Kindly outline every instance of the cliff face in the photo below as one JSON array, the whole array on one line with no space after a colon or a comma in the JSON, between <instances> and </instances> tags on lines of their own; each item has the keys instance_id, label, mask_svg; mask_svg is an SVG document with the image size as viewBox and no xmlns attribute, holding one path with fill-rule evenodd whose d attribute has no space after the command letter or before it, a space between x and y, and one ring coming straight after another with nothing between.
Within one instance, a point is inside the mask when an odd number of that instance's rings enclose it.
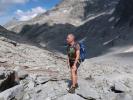
<instances>
[{"instance_id":1,"label":"cliff face","mask_svg":"<svg viewBox=\"0 0 133 100\"><path fill-rule=\"evenodd\" d=\"M18 22L18 24L15 20L15 22L8 23L8 24L4 26L8 29L19 33L22 29L24 25L26 25L41 24L48 23L63 24L67 23L71 24L75 26L78 26L82 24L84 20L85 20L93 16L106 11L110 11L116 4L118 0L100 0L62 0L61 2L52 9L43 14L37 16L37 17L25 22Z\"/></svg>"},{"instance_id":2,"label":"cliff face","mask_svg":"<svg viewBox=\"0 0 133 100\"><path fill-rule=\"evenodd\" d=\"M114 8L114 6L117 1L118 0L114 1L116 0L109 1L111 0L102 0L104 1L96 0L63 0L57 7L57 9L63 10L63 9L67 11L68 10L70 10L69 16L75 18L77 18L84 19L92 15L93 14L99 13L103 11L110 10L113 6Z\"/></svg>"},{"instance_id":3,"label":"cliff face","mask_svg":"<svg viewBox=\"0 0 133 100\"><path fill-rule=\"evenodd\" d=\"M133 25L133 5L132 7L133 3L133 0L120 0L119 4L117 5L115 14L116 14L119 19L119 21L117 21L121 24L122 23L129 23L130 27L131 26Z\"/></svg>"}]
</instances>

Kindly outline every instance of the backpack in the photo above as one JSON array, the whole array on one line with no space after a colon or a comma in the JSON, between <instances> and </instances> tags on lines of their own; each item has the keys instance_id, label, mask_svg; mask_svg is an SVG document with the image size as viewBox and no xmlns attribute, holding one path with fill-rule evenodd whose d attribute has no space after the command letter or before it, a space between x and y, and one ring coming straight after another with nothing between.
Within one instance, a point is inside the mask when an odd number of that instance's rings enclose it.
<instances>
[{"instance_id":1,"label":"backpack","mask_svg":"<svg viewBox=\"0 0 133 100\"><path fill-rule=\"evenodd\" d=\"M80 59L83 63L85 61L86 57L86 55L85 46L83 42L79 42L80 48Z\"/></svg>"}]
</instances>

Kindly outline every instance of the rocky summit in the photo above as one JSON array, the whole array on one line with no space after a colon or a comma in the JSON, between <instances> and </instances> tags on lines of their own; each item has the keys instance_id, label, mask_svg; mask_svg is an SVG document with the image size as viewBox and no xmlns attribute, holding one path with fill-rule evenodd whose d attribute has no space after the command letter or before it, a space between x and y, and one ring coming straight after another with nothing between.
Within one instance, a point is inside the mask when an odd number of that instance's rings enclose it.
<instances>
[{"instance_id":1,"label":"rocky summit","mask_svg":"<svg viewBox=\"0 0 133 100\"><path fill-rule=\"evenodd\" d=\"M16 21L18 20L13 20L6 24L4 27L0 26L0 100L133 100L133 38L133 11L133 0L63 0L53 8L42 14L41 14L30 20L22 22ZM66 43L65 39L67 34L73 32L79 41L83 41L86 46L87 55L87 59L82 63L78 70L78 79L79 87L74 94L69 94L67 90L71 82L70 77L70 70L67 65L67 58L65 50L66 50Z\"/></svg>"}]
</instances>

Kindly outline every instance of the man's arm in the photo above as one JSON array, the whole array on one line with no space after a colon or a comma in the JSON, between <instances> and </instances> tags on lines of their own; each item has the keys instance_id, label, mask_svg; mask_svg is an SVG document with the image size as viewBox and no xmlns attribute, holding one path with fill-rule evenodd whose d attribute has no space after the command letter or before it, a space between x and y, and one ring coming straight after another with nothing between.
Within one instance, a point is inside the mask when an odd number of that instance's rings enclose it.
<instances>
[{"instance_id":1,"label":"man's arm","mask_svg":"<svg viewBox=\"0 0 133 100\"><path fill-rule=\"evenodd\" d=\"M80 57L80 48L79 43L76 47L76 56L74 64L75 67L76 65L77 64Z\"/></svg>"},{"instance_id":2,"label":"man's arm","mask_svg":"<svg viewBox=\"0 0 133 100\"><path fill-rule=\"evenodd\" d=\"M76 65L77 64L80 57L80 50L77 50L76 53L76 58L74 64L75 67Z\"/></svg>"},{"instance_id":3,"label":"man's arm","mask_svg":"<svg viewBox=\"0 0 133 100\"><path fill-rule=\"evenodd\" d=\"M67 49L67 65L69 69L70 67L69 59L68 50L68 46Z\"/></svg>"},{"instance_id":4,"label":"man's arm","mask_svg":"<svg viewBox=\"0 0 133 100\"><path fill-rule=\"evenodd\" d=\"M67 61L68 69L70 67L69 58L70 57L67 57Z\"/></svg>"}]
</instances>

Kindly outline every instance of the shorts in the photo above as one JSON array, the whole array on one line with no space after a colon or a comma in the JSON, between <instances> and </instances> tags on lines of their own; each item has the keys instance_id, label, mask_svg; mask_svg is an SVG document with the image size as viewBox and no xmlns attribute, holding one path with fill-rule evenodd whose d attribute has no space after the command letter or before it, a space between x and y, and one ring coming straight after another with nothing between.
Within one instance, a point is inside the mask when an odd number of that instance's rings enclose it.
<instances>
[{"instance_id":1,"label":"shorts","mask_svg":"<svg viewBox=\"0 0 133 100\"><path fill-rule=\"evenodd\" d=\"M70 67L72 67L73 66L75 61L70 61L72 60L69 61ZM76 65L77 69L78 69L81 63L81 61L78 61Z\"/></svg>"}]
</instances>

